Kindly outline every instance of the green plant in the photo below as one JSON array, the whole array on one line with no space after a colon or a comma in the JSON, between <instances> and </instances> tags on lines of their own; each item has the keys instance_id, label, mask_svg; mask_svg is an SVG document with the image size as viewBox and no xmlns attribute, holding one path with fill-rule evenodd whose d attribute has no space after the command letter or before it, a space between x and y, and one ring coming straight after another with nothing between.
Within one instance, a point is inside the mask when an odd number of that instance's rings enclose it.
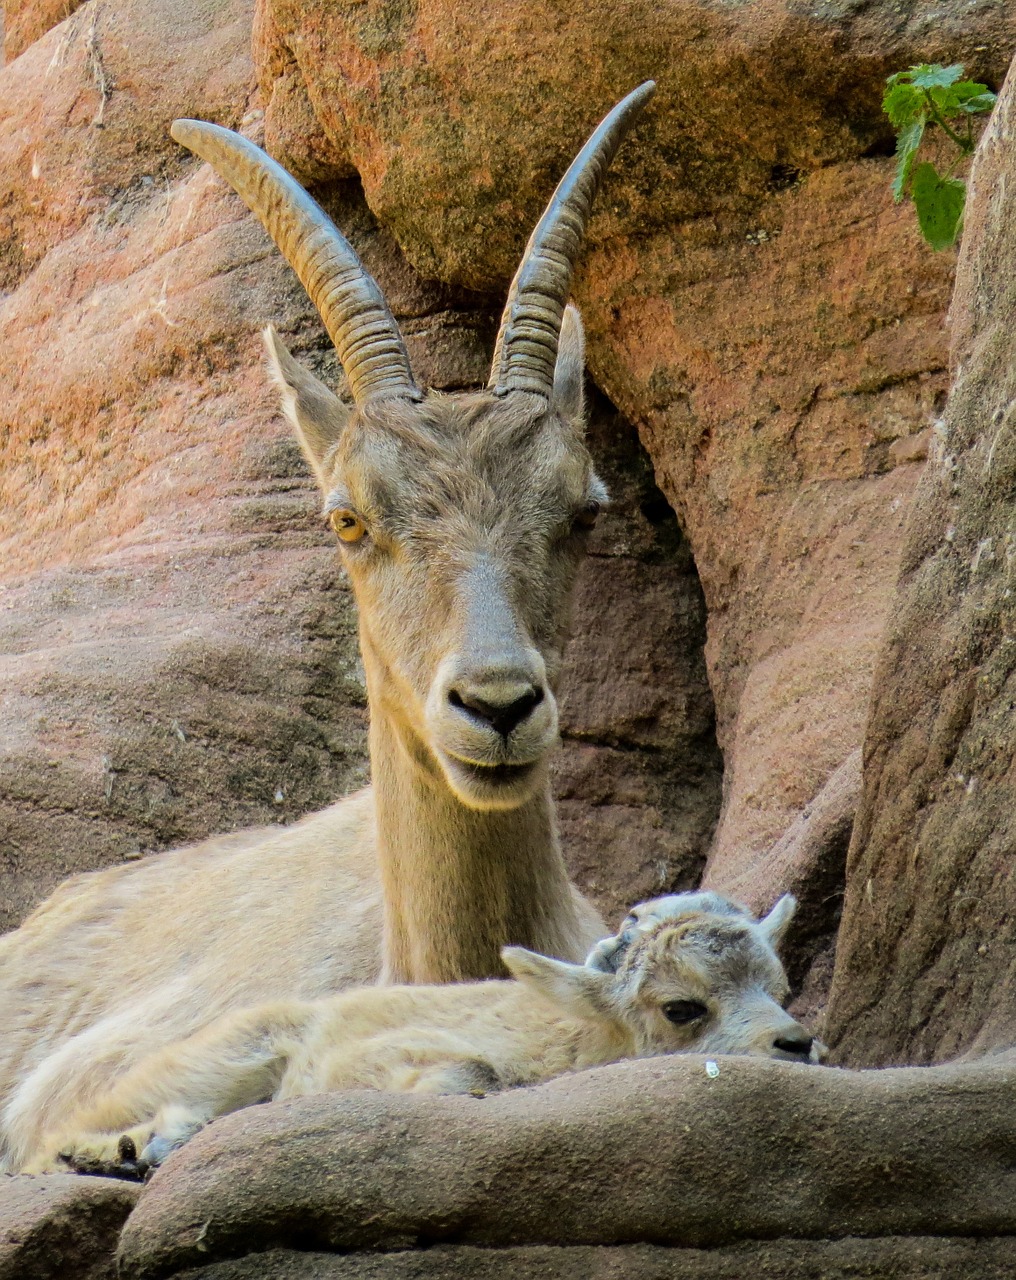
<instances>
[{"instance_id":1,"label":"green plant","mask_svg":"<svg viewBox=\"0 0 1016 1280\"><path fill-rule=\"evenodd\" d=\"M965 181L953 176L958 165L974 152L973 116L990 111L997 97L985 85L962 79L963 65L920 64L888 77L883 109L897 132L897 168L892 191L898 204L908 192L915 206L922 235L935 251L954 245L961 229L966 193ZM914 166L917 152L928 126L938 126L959 150L952 165L942 174L928 160Z\"/></svg>"}]
</instances>

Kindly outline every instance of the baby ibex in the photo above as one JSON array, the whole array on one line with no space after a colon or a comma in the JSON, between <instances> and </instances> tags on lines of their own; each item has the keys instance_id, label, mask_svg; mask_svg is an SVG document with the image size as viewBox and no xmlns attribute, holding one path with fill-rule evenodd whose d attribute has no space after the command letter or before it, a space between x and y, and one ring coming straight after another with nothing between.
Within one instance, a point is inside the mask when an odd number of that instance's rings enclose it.
<instances>
[{"instance_id":1,"label":"baby ibex","mask_svg":"<svg viewBox=\"0 0 1016 1280\"><path fill-rule=\"evenodd\" d=\"M215 125L178 120L173 136L212 164L257 214L305 285L334 344L354 402L349 406L298 364L272 332L268 352L285 408L318 481L357 600L369 700L373 787L291 827L236 835L70 880L0 947L0 1168L20 1167L41 1137L99 1096L143 1057L186 1038L225 1013L268 1001L312 1000L367 981L436 983L501 975L501 947L511 943L575 961L606 931L596 912L571 886L561 857L548 781L548 760L557 738L556 688L575 577L588 531L607 496L592 467L583 432L583 337L576 311L566 308L574 263L602 174L654 91L651 82L630 93L602 122L568 170L531 238L509 294L486 390L454 397L423 391L414 380L402 336L378 288L327 215L275 162L247 140Z\"/></svg>"},{"instance_id":2,"label":"baby ibex","mask_svg":"<svg viewBox=\"0 0 1016 1280\"><path fill-rule=\"evenodd\" d=\"M105 1094L73 1116L60 1133L47 1135L28 1163L29 1172L66 1168L138 1176L214 1118L259 1102L327 1091L361 1088L434 1093L481 1093L541 1082L564 1073L630 1058L674 1053L749 1054L804 1062L818 1059L813 1039L782 1007L788 987L776 950L796 903L788 895L761 922L716 894L686 894L642 904L614 938L596 948L585 966L558 961L515 946L503 949L504 962L516 981L426 987L369 988L313 1002L274 1003L228 1014L191 1037L142 1060Z\"/></svg>"}]
</instances>

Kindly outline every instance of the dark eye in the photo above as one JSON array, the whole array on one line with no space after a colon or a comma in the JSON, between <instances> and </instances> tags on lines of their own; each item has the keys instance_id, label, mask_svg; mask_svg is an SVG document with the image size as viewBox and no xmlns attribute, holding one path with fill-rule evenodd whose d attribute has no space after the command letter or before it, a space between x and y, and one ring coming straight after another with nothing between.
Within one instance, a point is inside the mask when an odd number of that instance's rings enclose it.
<instances>
[{"instance_id":1,"label":"dark eye","mask_svg":"<svg viewBox=\"0 0 1016 1280\"><path fill-rule=\"evenodd\" d=\"M575 523L578 527L588 529L594 527L601 510L601 504L595 500L591 500L584 505L577 513L575 517Z\"/></svg>"},{"instance_id":2,"label":"dark eye","mask_svg":"<svg viewBox=\"0 0 1016 1280\"><path fill-rule=\"evenodd\" d=\"M686 1001L680 1000L666 1003L661 1007L666 1018L671 1022L677 1025L684 1025L700 1019L708 1013L707 1005L697 1001Z\"/></svg>"}]
</instances>

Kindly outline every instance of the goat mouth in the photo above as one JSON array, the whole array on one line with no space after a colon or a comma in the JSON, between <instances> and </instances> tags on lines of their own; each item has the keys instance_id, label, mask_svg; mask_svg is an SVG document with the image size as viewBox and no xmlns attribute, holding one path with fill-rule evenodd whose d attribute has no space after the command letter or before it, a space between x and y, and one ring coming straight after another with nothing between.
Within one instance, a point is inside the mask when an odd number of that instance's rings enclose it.
<instances>
[{"instance_id":1,"label":"goat mouth","mask_svg":"<svg viewBox=\"0 0 1016 1280\"><path fill-rule=\"evenodd\" d=\"M446 751L439 751L439 757L447 782L460 801L469 807L481 809L512 809L525 802L531 796L541 777L541 760L518 763L497 763L483 764Z\"/></svg>"},{"instance_id":2,"label":"goat mouth","mask_svg":"<svg viewBox=\"0 0 1016 1280\"><path fill-rule=\"evenodd\" d=\"M602 957L601 964L605 972L617 973L624 958L631 946L634 934L630 931L626 931L616 936L616 945L612 951Z\"/></svg>"},{"instance_id":3,"label":"goat mouth","mask_svg":"<svg viewBox=\"0 0 1016 1280\"><path fill-rule=\"evenodd\" d=\"M508 764L504 763L491 765L474 762L456 756L451 758L456 769L466 777L473 781L490 786L509 788L528 778L536 767L536 762L529 762L521 764Z\"/></svg>"}]
</instances>

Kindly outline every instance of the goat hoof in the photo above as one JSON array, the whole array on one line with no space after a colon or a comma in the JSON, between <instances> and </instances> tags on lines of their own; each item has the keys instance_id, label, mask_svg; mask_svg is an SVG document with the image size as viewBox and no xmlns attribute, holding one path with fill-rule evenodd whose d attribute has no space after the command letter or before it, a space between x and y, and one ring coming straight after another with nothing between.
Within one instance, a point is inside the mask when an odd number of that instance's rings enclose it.
<instances>
[{"instance_id":1,"label":"goat hoof","mask_svg":"<svg viewBox=\"0 0 1016 1280\"><path fill-rule=\"evenodd\" d=\"M118 1145L117 1159L100 1159L77 1153L61 1153L60 1158L61 1163L72 1172L81 1176L115 1178L122 1180L141 1182L147 1181L152 1168L147 1161L137 1158L135 1145L131 1139L124 1136ZM128 1150L134 1152L133 1158L127 1155Z\"/></svg>"}]
</instances>

